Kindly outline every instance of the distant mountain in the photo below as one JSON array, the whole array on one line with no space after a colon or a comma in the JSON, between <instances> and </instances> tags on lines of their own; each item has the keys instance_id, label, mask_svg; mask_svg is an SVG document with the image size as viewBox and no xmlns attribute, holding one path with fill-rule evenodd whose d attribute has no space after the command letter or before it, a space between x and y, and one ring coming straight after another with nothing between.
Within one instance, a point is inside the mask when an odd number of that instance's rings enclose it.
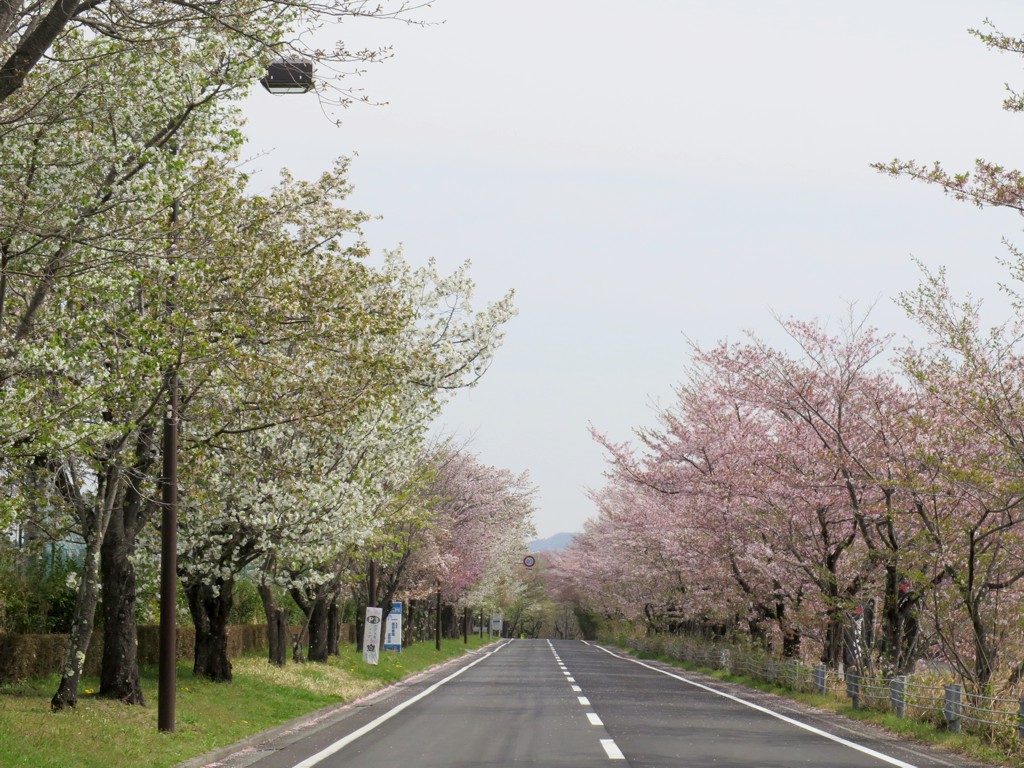
<instances>
[{"instance_id":1,"label":"distant mountain","mask_svg":"<svg viewBox=\"0 0 1024 768\"><path fill-rule=\"evenodd\" d=\"M528 549L530 552L553 551L560 551L566 549L576 534L573 533L563 532L544 539L535 540L529 544Z\"/></svg>"}]
</instances>

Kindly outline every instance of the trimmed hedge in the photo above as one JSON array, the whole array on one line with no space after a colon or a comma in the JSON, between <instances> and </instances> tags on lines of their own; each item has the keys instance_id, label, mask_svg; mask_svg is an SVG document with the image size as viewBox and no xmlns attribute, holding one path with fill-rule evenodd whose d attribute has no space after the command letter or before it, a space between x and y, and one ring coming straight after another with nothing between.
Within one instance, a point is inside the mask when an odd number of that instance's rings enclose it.
<instances>
[{"instance_id":1,"label":"trimmed hedge","mask_svg":"<svg viewBox=\"0 0 1024 768\"><path fill-rule=\"evenodd\" d=\"M60 669L66 657L68 642L68 635L0 635L0 683L6 683L45 676ZM91 653L86 658L86 669L90 671Z\"/></svg>"},{"instance_id":2,"label":"trimmed hedge","mask_svg":"<svg viewBox=\"0 0 1024 768\"><path fill-rule=\"evenodd\" d=\"M39 678L59 672L66 657L69 639L67 635L32 634L18 635L0 635L0 684ZM266 650L268 646L266 625L231 625L228 634L228 658L234 658L250 652ZM159 625L143 625L138 627L139 665L157 665L159 656ZM85 665L85 675L98 675L102 653L102 631L95 631L91 639ZM177 658L190 659L194 656L195 634L193 626L178 626L177 631ZM342 643L350 636L350 625L342 625ZM300 628L294 627L292 631L296 634Z\"/></svg>"}]
</instances>

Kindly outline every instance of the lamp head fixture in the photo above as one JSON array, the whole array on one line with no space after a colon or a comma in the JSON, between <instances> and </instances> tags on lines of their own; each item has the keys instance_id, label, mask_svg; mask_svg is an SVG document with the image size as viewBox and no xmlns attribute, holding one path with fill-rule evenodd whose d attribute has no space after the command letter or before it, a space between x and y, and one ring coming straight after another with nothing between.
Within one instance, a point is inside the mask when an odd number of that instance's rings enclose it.
<instances>
[{"instance_id":1,"label":"lamp head fixture","mask_svg":"<svg viewBox=\"0 0 1024 768\"><path fill-rule=\"evenodd\" d=\"M278 60L268 64L267 75L259 80L267 91L273 94L306 93L314 88L313 71L313 62L308 60Z\"/></svg>"}]
</instances>

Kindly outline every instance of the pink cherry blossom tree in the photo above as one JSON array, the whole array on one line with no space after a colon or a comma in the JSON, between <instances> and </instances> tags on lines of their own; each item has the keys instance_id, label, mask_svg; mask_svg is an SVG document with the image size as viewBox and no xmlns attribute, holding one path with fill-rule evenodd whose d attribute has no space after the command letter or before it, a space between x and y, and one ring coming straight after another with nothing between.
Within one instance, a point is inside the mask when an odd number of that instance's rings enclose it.
<instances>
[{"instance_id":1,"label":"pink cherry blossom tree","mask_svg":"<svg viewBox=\"0 0 1024 768\"><path fill-rule=\"evenodd\" d=\"M869 647L878 646L889 668L904 668L913 661L921 580L909 579L913 560L906 551L920 525L907 484L915 396L882 364L888 341L861 323L849 322L836 337L818 323L783 322L792 342L788 351L751 336L744 344L721 344L707 351L694 348L694 362L673 406L660 414L660 428L638 431L641 448L612 444L598 435L610 458L609 485L594 496L601 514L553 569L581 592L587 578L619 584L614 592L601 588L605 608L630 616L629 598L662 620L683 604L687 620L742 622L753 637L778 636L785 654L798 655L805 635L819 642L824 659L838 665L851 644L863 660ZM883 632L876 638L868 621L862 638L849 638L850 617L857 608L871 616L876 598L881 600ZM631 563L629 573L620 573L597 549Z\"/></svg>"}]
</instances>

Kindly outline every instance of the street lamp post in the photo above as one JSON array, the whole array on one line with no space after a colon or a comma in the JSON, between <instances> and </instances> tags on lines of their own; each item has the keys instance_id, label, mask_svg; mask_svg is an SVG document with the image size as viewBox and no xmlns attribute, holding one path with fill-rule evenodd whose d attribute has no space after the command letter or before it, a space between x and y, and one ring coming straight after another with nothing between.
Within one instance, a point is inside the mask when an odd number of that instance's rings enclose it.
<instances>
[{"instance_id":1,"label":"street lamp post","mask_svg":"<svg viewBox=\"0 0 1024 768\"><path fill-rule=\"evenodd\" d=\"M175 728L177 646L176 641L178 470L179 385L177 368L173 365L166 374L167 405L163 428L162 509L158 694L158 730L173 733ZM312 61L297 60L293 61L280 60L269 64L266 77L261 78L260 82L271 94L306 93L314 88ZM178 220L179 204L175 198L171 212L171 252L174 248L174 230Z\"/></svg>"},{"instance_id":2,"label":"street lamp post","mask_svg":"<svg viewBox=\"0 0 1024 768\"><path fill-rule=\"evenodd\" d=\"M435 647L437 651L441 651L441 589L440 580L438 579L436 591L435 640Z\"/></svg>"},{"instance_id":3,"label":"street lamp post","mask_svg":"<svg viewBox=\"0 0 1024 768\"><path fill-rule=\"evenodd\" d=\"M168 732L175 732L176 642L177 532L177 496L178 420L179 400L177 367L172 364L164 375L167 400L163 426L163 455L161 493L162 500L159 655L158 688L158 730ZM169 218L170 232L169 257L174 258L176 226L178 222L179 200L174 198ZM167 300L168 315L173 309L173 297ZM170 281L172 290L176 280L173 276Z\"/></svg>"},{"instance_id":4,"label":"street lamp post","mask_svg":"<svg viewBox=\"0 0 1024 768\"><path fill-rule=\"evenodd\" d=\"M177 519L177 476L179 392L177 371L172 367L166 376L168 400L163 429L163 458L160 614L158 709L158 727L160 731L175 732L176 649Z\"/></svg>"}]
</instances>

